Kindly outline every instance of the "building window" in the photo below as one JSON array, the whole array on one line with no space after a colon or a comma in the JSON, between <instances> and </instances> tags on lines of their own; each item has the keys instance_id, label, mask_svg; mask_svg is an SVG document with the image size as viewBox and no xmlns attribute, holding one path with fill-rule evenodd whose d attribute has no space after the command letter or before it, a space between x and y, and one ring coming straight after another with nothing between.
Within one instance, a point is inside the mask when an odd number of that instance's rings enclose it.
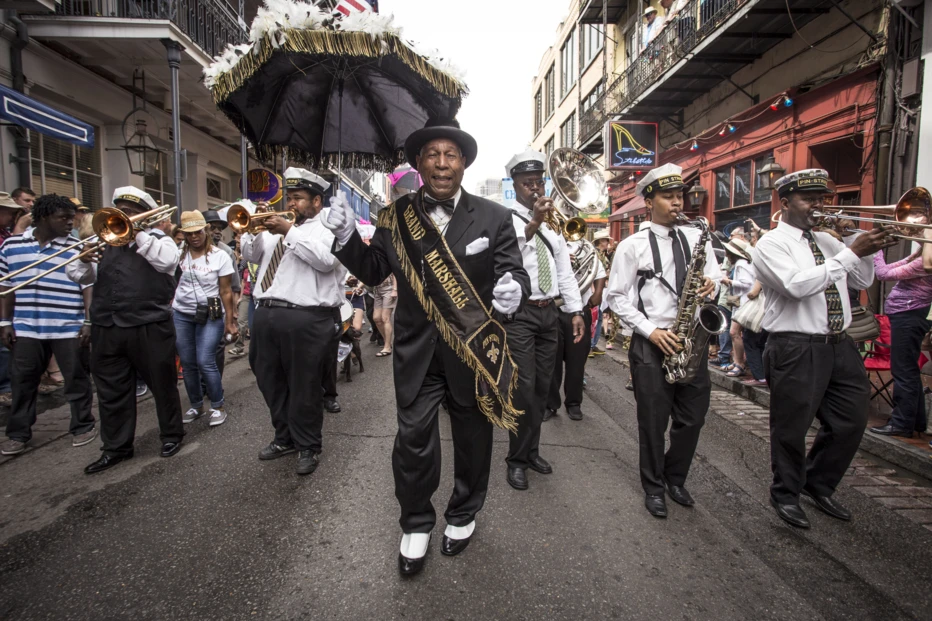
<instances>
[{"instance_id":1,"label":"building window","mask_svg":"<svg viewBox=\"0 0 932 621\"><path fill-rule=\"evenodd\" d=\"M600 81L582 101L581 108L581 112L584 113L594 106L604 91L604 82Z\"/></svg>"},{"instance_id":2,"label":"building window","mask_svg":"<svg viewBox=\"0 0 932 621\"><path fill-rule=\"evenodd\" d=\"M164 204L171 205L175 204L175 194L173 166L167 153L160 153L159 171L154 176L146 176L144 182L144 189L160 204Z\"/></svg>"},{"instance_id":3,"label":"building window","mask_svg":"<svg viewBox=\"0 0 932 621\"><path fill-rule=\"evenodd\" d=\"M206 179L207 201L209 208L215 208L228 202L228 193L227 189L229 185L228 181L220 178L207 175Z\"/></svg>"},{"instance_id":4,"label":"building window","mask_svg":"<svg viewBox=\"0 0 932 621\"><path fill-rule=\"evenodd\" d=\"M550 154L554 151L554 138L553 136L545 143L544 148L544 153L549 159Z\"/></svg>"},{"instance_id":5,"label":"building window","mask_svg":"<svg viewBox=\"0 0 932 621\"><path fill-rule=\"evenodd\" d=\"M575 113L574 111L561 126L561 146L566 147L572 147L575 145L576 135L576 122Z\"/></svg>"},{"instance_id":6,"label":"building window","mask_svg":"<svg viewBox=\"0 0 932 621\"><path fill-rule=\"evenodd\" d=\"M745 160L715 171L715 192L714 209L717 211L733 209L754 205L767 204L768 208L771 201L771 191L757 187L757 170L764 165L767 159L772 156L772 151L751 159Z\"/></svg>"},{"instance_id":7,"label":"building window","mask_svg":"<svg viewBox=\"0 0 932 621\"><path fill-rule=\"evenodd\" d=\"M561 96L565 96L576 82L577 76L576 49L576 32L574 28L564 43L561 49L561 73L562 80L561 89Z\"/></svg>"},{"instance_id":8,"label":"building window","mask_svg":"<svg viewBox=\"0 0 932 621\"><path fill-rule=\"evenodd\" d=\"M534 133L536 134L540 131L543 122L542 111L542 93L539 88L535 96L534 126Z\"/></svg>"},{"instance_id":9,"label":"building window","mask_svg":"<svg viewBox=\"0 0 932 621\"><path fill-rule=\"evenodd\" d=\"M592 25L586 25L580 30L581 44L582 66L587 67L601 50L604 43L604 36L600 26Z\"/></svg>"},{"instance_id":10,"label":"building window","mask_svg":"<svg viewBox=\"0 0 932 621\"><path fill-rule=\"evenodd\" d=\"M549 118L555 111L556 103L555 95L556 91L555 78L555 68L552 64L545 77L545 91L546 95L545 102L545 118Z\"/></svg>"},{"instance_id":11,"label":"building window","mask_svg":"<svg viewBox=\"0 0 932 621\"><path fill-rule=\"evenodd\" d=\"M73 145L30 130L31 188L39 194L54 193L71 198L76 197L85 205L93 209L103 208L100 151L98 145L90 149Z\"/></svg>"}]
</instances>

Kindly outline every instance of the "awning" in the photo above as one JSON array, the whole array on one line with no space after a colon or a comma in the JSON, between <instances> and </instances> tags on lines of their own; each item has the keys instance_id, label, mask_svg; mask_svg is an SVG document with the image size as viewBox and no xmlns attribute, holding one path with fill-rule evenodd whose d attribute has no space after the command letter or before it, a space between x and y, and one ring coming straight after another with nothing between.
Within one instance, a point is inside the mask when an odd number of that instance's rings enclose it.
<instances>
[{"instance_id":1,"label":"awning","mask_svg":"<svg viewBox=\"0 0 932 621\"><path fill-rule=\"evenodd\" d=\"M609 222L614 222L622 220L626 216L642 209L646 209L646 204L642 195L637 195L631 199L611 215L608 219Z\"/></svg>"},{"instance_id":2,"label":"awning","mask_svg":"<svg viewBox=\"0 0 932 621\"><path fill-rule=\"evenodd\" d=\"M95 142L94 128L88 124L80 121L7 87L0 85L0 117L17 125L69 143L88 148L93 147Z\"/></svg>"}]
</instances>

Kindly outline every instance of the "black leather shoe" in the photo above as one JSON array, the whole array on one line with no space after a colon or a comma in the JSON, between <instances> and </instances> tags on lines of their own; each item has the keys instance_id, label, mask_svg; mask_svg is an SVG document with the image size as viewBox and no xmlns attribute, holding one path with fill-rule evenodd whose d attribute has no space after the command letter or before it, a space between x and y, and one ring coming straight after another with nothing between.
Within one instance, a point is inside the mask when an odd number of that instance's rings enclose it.
<instances>
[{"instance_id":1,"label":"black leather shoe","mask_svg":"<svg viewBox=\"0 0 932 621\"><path fill-rule=\"evenodd\" d=\"M470 538L455 540L444 535L442 539L441 549L441 553L446 556L454 556L462 552L469 544L471 537Z\"/></svg>"},{"instance_id":2,"label":"black leather shoe","mask_svg":"<svg viewBox=\"0 0 932 621\"><path fill-rule=\"evenodd\" d=\"M271 460L276 459L288 454L296 452L295 446L282 446L272 442L261 450L259 454L259 460Z\"/></svg>"},{"instance_id":3,"label":"black leather shoe","mask_svg":"<svg viewBox=\"0 0 932 621\"><path fill-rule=\"evenodd\" d=\"M528 490L528 482L525 470L521 468L508 467L507 474L507 481L514 489L521 490Z\"/></svg>"},{"instance_id":4,"label":"black leather shoe","mask_svg":"<svg viewBox=\"0 0 932 621\"><path fill-rule=\"evenodd\" d=\"M803 489L802 494L811 499L817 507L825 513L831 516L844 521L850 521L851 517L850 511L848 510L830 496L821 496L814 493L807 489Z\"/></svg>"},{"instance_id":5,"label":"black leather shoe","mask_svg":"<svg viewBox=\"0 0 932 621\"><path fill-rule=\"evenodd\" d=\"M683 506L692 507L695 503L693 499L685 487L672 485L664 478L664 483L668 494L672 500Z\"/></svg>"},{"instance_id":6,"label":"black leather shoe","mask_svg":"<svg viewBox=\"0 0 932 621\"><path fill-rule=\"evenodd\" d=\"M551 474L553 470L552 466L545 460L538 456L529 459L529 467L536 472L543 474Z\"/></svg>"},{"instance_id":7,"label":"black leather shoe","mask_svg":"<svg viewBox=\"0 0 932 621\"><path fill-rule=\"evenodd\" d=\"M557 416L557 410L549 408L545 408L542 421L545 422Z\"/></svg>"},{"instance_id":8,"label":"black leather shoe","mask_svg":"<svg viewBox=\"0 0 932 621\"><path fill-rule=\"evenodd\" d=\"M423 569L429 546L431 537L428 538L428 547L423 557L416 559L406 557L399 552L398 559L398 563L399 571L402 576L411 576L417 574Z\"/></svg>"},{"instance_id":9,"label":"black leather shoe","mask_svg":"<svg viewBox=\"0 0 932 621\"><path fill-rule=\"evenodd\" d=\"M332 413L341 413L341 408L338 402L334 399L324 399L324 407L327 412Z\"/></svg>"},{"instance_id":10,"label":"black leather shoe","mask_svg":"<svg viewBox=\"0 0 932 621\"><path fill-rule=\"evenodd\" d=\"M667 518L667 510L664 495L645 495L645 506L651 515L658 518Z\"/></svg>"},{"instance_id":11,"label":"black leather shoe","mask_svg":"<svg viewBox=\"0 0 932 621\"><path fill-rule=\"evenodd\" d=\"M583 414L581 411L580 406L576 405L572 406L567 406L567 412L568 416L571 420L578 421L583 419Z\"/></svg>"},{"instance_id":12,"label":"black leather shoe","mask_svg":"<svg viewBox=\"0 0 932 621\"><path fill-rule=\"evenodd\" d=\"M307 475L313 473L316 469L319 463L319 454L314 452L311 450L300 450L296 470L297 475Z\"/></svg>"},{"instance_id":13,"label":"black leather shoe","mask_svg":"<svg viewBox=\"0 0 932 621\"><path fill-rule=\"evenodd\" d=\"M87 474L92 474L104 471L128 459L132 458L132 454L124 456L109 455L104 454L96 461L85 467L84 472Z\"/></svg>"},{"instance_id":14,"label":"black leather shoe","mask_svg":"<svg viewBox=\"0 0 932 621\"><path fill-rule=\"evenodd\" d=\"M176 454L180 451L182 443L180 440L176 442L164 442L161 449L160 456L165 458L170 457Z\"/></svg>"},{"instance_id":15,"label":"black leather shoe","mask_svg":"<svg viewBox=\"0 0 932 621\"><path fill-rule=\"evenodd\" d=\"M810 528L810 523L803 509L798 504L779 504L771 498L771 504L776 511L778 516L786 522L796 527L806 529Z\"/></svg>"},{"instance_id":16,"label":"black leather shoe","mask_svg":"<svg viewBox=\"0 0 932 621\"><path fill-rule=\"evenodd\" d=\"M869 431L878 435L897 436L912 438L913 436L913 432L909 430L899 428L894 426L890 423L885 424L887 425L869 428Z\"/></svg>"}]
</instances>

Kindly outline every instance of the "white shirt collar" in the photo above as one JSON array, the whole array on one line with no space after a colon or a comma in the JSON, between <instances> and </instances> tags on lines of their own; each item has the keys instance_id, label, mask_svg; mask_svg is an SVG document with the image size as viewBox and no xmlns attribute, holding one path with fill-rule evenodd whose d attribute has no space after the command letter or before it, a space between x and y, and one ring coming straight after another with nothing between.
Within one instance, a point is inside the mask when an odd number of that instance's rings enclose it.
<instances>
[{"instance_id":1,"label":"white shirt collar","mask_svg":"<svg viewBox=\"0 0 932 621\"><path fill-rule=\"evenodd\" d=\"M531 213L531 210L523 205L517 202L516 202L511 205L511 209L521 216L530 217Z\"/></svg>"},{"instance_id":2,"label":"white shirt collar","mask_svg":"<svg viewBox=\"0 0 932 621\"><path fill-rule=\"evenodd\" d=\"M653 232L658 236L667 238L671 236L673 229L653 222L651 222L650 229Z\"/></svg>"},{"instance_id":3,"label":"white shirt collar","mask_svg":"<svg viewBox=\"0 0 932 621\"><path fill-rule=\"evenodd\" d=\"M798 241L803 237L804 231L786 222L781 220L778 224L777 229L781 231L785 234L791 236L794 240Z\"/></svg>"}]
</instances>

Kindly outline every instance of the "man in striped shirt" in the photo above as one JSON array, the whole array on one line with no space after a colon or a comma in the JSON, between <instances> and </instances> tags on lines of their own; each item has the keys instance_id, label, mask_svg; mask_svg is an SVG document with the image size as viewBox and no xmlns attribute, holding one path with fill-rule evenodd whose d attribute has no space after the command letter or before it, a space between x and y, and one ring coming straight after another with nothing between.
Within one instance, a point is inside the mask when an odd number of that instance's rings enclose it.
<instances>
[{"instance_id":1,"label":"man in striped shirt","mask_svg":"<svg viewBox=\"0 0 932 621\"><path fill-rule=\"evenodd\" d=\"M91 443L98 436L92 409L92 391L89 377L80 362L80 348L89 346L90 325L85 319L93 290L91 284L78 284L61 269L0 299L0 341L12 350L12 409L6 432L8 439L0 448L0 454L11 455L23 452L31 437L31 428L36 420L36 401L41 377L54 354L65 380L65 395L71 406L71 430L74 447ZM6 275L45 257L50 257L38 266L27 270L0 284L0 291L13 287L50 268L60 265L77 254L78 250L71 250L53 258L53 254L79 241L71 235L76 208L68 198L49 193L39 198L33 208L33 227L6 240L0 248L0 275ZM94 275L91 265L77 261L68 272L80 283L93 283Z\"/></svg>"}]
</instances>

